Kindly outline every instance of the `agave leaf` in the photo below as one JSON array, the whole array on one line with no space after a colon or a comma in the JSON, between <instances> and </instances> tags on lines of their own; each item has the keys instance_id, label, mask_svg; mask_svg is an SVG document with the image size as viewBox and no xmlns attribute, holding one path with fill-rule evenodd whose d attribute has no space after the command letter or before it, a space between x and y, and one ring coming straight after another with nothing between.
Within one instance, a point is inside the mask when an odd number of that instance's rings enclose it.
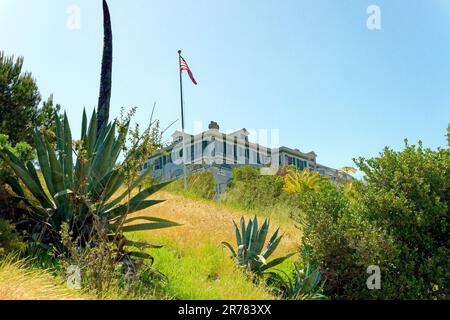
<instances>
[{"instance_id":1,"label":"agave leaf","mask_svg":"<svg viewBox=\"0 0 450 320\"><path fill-rule=\"evenodd\" d=\"M105 190L102 198L105 203L116 193L123 184L125 180L125 176L118 171L114 170L115 173L108 182L106 186L105 185Z\"/></svg>"},{"instance_id":2,"label":"agave leaf","mask_svg":"<svg viewBox=\"0 0 450 320\"><path fill-rule=\"evenodd\" d=\"M59 154L63 154L64 152L64 147L65 141L64 132L60 119L60 117L56 114L55 118L56 132L56 144L57 148L56 148ZM60 157L60 163L61 167L64 167L63 157Z\"/></svg>"},{"instance_id":3,"label":"agave leaf","mask_svg":"<svg viewBox=\"0 0 450 320\"><path fill-rule=\"evenodd\" d=\"M265 250L262 254L266 259L275 251L279 244L283 236L284 235L281 235L273 241L269 242L269 243Z\"/></svg>"},{"instance_id":4,"label":"agave leaf","mask_svg":"<svg viewBox=\"0 0 450 320\"><path fill-rule=\"evenodd\" d=\"M165 222L145 223L136 225L132 225L124 226L122 229L123 232L130 232L145 231L161 229L177 226L179 225L177 223L166 220Z\"/></svg>"},{"instance_id":5,"label":"agave leaf","mask_svg":"<svg viewBox=\"0 0 450 320\"><path fill-rule=\"evenodd\" d=\"M13 192L15 192L19 197L24 198L25 198L25 194L19 182L14 178L10 176L9 176L5 178L6 183L12 188Z\"/></svg>"},{"instance_id":6,"label":"agave leaf","mask_svg":"<svg viewBox=\"0 0 450 320\"><path fill-rule=\"evenodd\" d=\"M278 228L272 236L270 240L269 241L268 246L275 241L278 237L279 232L280 228Z\"/></svg>"},{"instance_id":7,"label":"agave leaf","mask_svg":"<svg viewBox=\"0 0 450 320\"><path fill-rule=\"evenodd\" d=\"M87 193L85 189L87 185L88 175L91 169L92 161L94 157L94 151L96 140L97 123L97 119L95 110L94 110L91 117L87 133L85 137L82 136L83 157L78 156L76 164L75 169L74 185L76 186L75 191L78 193L83 194Z\"/></svg>"},{"instance_id":8,"label":"agave leaf","mask_svg":"<svg viewBox=\"0 0 450 320\"><path fill-rule=\"evenodd\" d=\"M164 247L161 245L153 245L146 242L142 242L129 240L126 240L125 243L126 246L129 246L134 247L140 250L143 250L148 248L159 249Z\"/></svg>"},{"instance_id":9,"label":"agave leaf","mask_svg":"<svg viewBox=\"0 0 450 320\"><path fill-rule=\"evenodd\" d=\"M95 143L94 148L94 152L97 153L99 149L104 143L107 136L112 126L112 124L109 124L103 128L99 133L99 135Z\"/></svg>"},{"instance_id":10,"label":"agave leaf","mask_svg":"<svg viewBox=\"0 0 450 320\"><path fill-rule=\"evenodd\" d=\"M128 203L127 203L120 205L110 210L104 212L103 215L109 219L110 220L112 220L119 217L137 212L145 209L149 207L160 203L164 201L158 200L153 200L137 201L131 200L128 205Z\"/></svg>"},{"instance_id":11,"label":"agave leaf","mask_svg":"<svg viewBox=\"0 0 450 320\"><path fill-rule=\"evenodd\" d=\"M244 246L246 246L246 241L245 243L246 235L246 228L245 221L244 217L241 217L241 222L240 220L241 225L242 241Z\"/></svg>"},{"instance_id":12,"label":"agave leaf","mask_svg":"<svg viewBox=\"0 0 450 320\"><path fill-rule=\"evenodd\" d=\"M261 255L257 255L256 257L257 257L259 262L260 262L264 265L268 264L267 263L266 259Z\"/></svg>"},{"instance_id":13,"label":"agave leaf","mask_svg":"<svg viewBox=\"0 0 450 320\"><path fill-rule=\"evenodd\" d=\"M67 195L74 194L74 192L72 190L68 189L65 190L60 192L54 195L55 200L56 199Z\"/></svg>"},{"instance_id":14,"label":"agave leaf","mask_svg":"<svg viewBox=\"0 0 450 320\"><path fill-rule=\"evenodd\" d=\"M237 243L237 247L238 246L242 245L242 239L239 228L238 227L235 221L233 221L233 223L235 227L235 234Z\"/></svg>"},{"instance_id":15,"label":"agave leaf","mask_svg":"<svg viewBox=\"0 0 450 320\"><path fill-rule=\"evenodd\" d=\"M66 112L64 115L64 135L65 139L64 144L64 176L66 188L73 189L73 156L72 141L72 137L69 123Z\"/></svg>"},{"instance_id":16,"label":"agave leaf","mask_svg":"<svg viewBox=\"0 0 450 320\"><path fill-rule=\"evenodd\" d=\"M100 143L98 149L96 150L96 154L92 164L90 174L93 178L92 182L94 183L102 179L105 175L108 167L110 167L111 162L116 160L111 158L111 152L115 137L115 124L110 127L104 141Z\"/></svg>"},{"instance_id":17,"label":"agave leaf","mask_svg":"<svg viewBox=\"0 0 450 320\"><path fill-rule=\"evenodd\" d=\"M267 236L270 224L267 218L265 220L260 230L259 231L258 238L255 244L255 249L254 247L255 252L260 253L262 250L266 241Z\"/></svg>"},{"instance_id":18,"label":"agave leaf","mask_svg":"<svg viewBox=\"0 0 450 320\"><path fill-rule=\"evenodd\" d=\"M238 259L238 263L241 265L246 265L247 263L247 251L244 245L242 245L238 247L237 257Z\"/></svg>"},{"instance_id":19,"label":"agave leaf","mask_svg":"<svg viewBox=\"0 0 450 320\"><path fill-rule=\"evenodd\" d=\"M245 246L248 250L249 249L251 233L252 231L253 221L250 219L247 226L245 237Z\"/></svg>"},{"instance_id":20,"label":"agave leaf","mask_svg":"<svg viewBox=\"0 0 450 320\"><path fill-rule=\"evenodd\" d=\"M253 225L250 237L249 246L249 259L251 260L255 258L260 252L260 249L258 252L259 243L257 243L257 240L259 236L258 223L257 217L255 216L253 221Z\"/></svg>"},{"instance_id":21,"label":"agave leaf","mask_svg":"<svg viewBox=\"0 0 450 320\"><path fill-rule=\"evenodd\" d=\"M45 140L46 143L48 156L49 156L50 167L52 180L52 183L54 187L54 192L58 193L59 192L66 189L65 188L63 178L63 174L60 162L57 159L55 153L52 148L51 144L46 141Z\"/></svg>"},{"instance_id":22,"label":"agave leaf","mask_svg":"<svg viewBox=\"0 0 450 320\"><path fill-rule=\"evenodd\" d=\"M318 285L320 282L321 278L321 274L319 269L316 269L306 277L303 283L303 287L306 292L310 292L314 290Z\"/></svg>"},{"instance_id":23,"label":"agave leaf","mask_svg":"<svg viewBox=\"0 0 450 320\"><path fill-rule=\"evenodd\" d=\"M33 195L44 207L49 208L54 208L54 204L41 189L43 188L36 184L36 183L24 166L20 164L20 160L12 154L9 150L5 150L9 158L8 164L13 170L16 174L24 183Z\"/></svg>"},{"instance_id":24,"label":"agave leaf","mask_svg":"<svg viewBox=\"0 0 450 320\"><path fill-rule=\"evenodd\" d=\"M97 135L97 117L96 112L94 109L90 122L86 141L87 143L86 147L87 149L88 157L90 158L93 153L94 153Z\"/></svg>"},{"instance_id":25,"label":"agave leaf","mask_svg":"<svg viewBox=\"0 0 450 320\"><path fill-rule=\"evenodd\" d=\"M81 135L81 139L84 139L86 137L87 129L87 120L86 111L84 107L83 109L82 124Z\"/></svg>"},{"instance_id":26,"label":"agave leaf","mask_svg":"<svg viewBox=\"0 0 450 320\"><path fill-rule=\"evenodd\" d=\"M155 262L154 261L154 259L150 254L142 252L137 252L133 251L128 253L131 257L132 256L142 259L146 260L150 260L152 261L151 263Z\"/></svg>"},{"instance_id":27,"label":"agave leaf","mask_svg":"<svg viewBox=\"0 0 450 320\"><path fill-rule=\"evenodd\" d=\"M262 266L259 270L262 272L275 266L280 264L289 258L296 254L297 253L291 253L285 256L281 257L280 257L271 261L268 263Z\"/></svg>"},{"instance_id":28,"label":"agave leaf","mask_svg":"<svg viewBox=\"0 0 450 320\"><path fill-rule=\"evenodd\" d=\"M43 175L47 188L52 195L56 193L53 185L48 155L47 150L44 139L42 135L39 130L35 129L33 137L38 157L39 166Z\"/></svg>"},{"instance_id":29,"label":"agave leaf","mask_svg":"<svg viewBox=\"0 0 450 320\"><path fill-rule=\"evenodd\" d=\"M145 216L139 216L141 217L136 217L128 219L124 222L124 224L128 224L133 222L143 220L141 221L159 222L165 223L166 222L171 222L165 219L155 217ZM180 224L176 224L179 226L180 226Z\"/></svg>"},{"instance_id":30,"label":"agave leaf","mask_svg":"<svg viewBox=\"0 0 450 320\"><path fill-rule=\"evenodd\" d=\"M114 143L111 153L111 157L113 160L109 168L107 169L112 170L114 165L115 164L121 152L126 141L126 137L128 133L129 127L130 122L128 121L123 131L119 133L118 137Z\"/></svg>"},{"instance_id":31,"label":"agave leaf","mask_svg":"<svg viewBox=\"0 0 450 320\"><path fill-rule=\"evenodd\" d=\"M113 170L108 173L104 178L97 182L92 184L87 191L88 193L92 194L93 201L101 200L104 204L122 185L124 180L124 176L117 170Z\"/></svg>"},{"instance_id":32,"label":"agave leaf","mask_svg":"<svg viewBox=\"0 0 450 320\"><path fill-rule=\"evenodd\" d=\"M142 191L130 200L133 201L141 201L146 199L151 195L163 188L171 182L167 182L161 184L155 185ZM117 205L129 194L128 190L126 190L119 196L105 206L105 210L109 210ZM130 190L133 190L135 188L142 182L143 178L145 178L145 174L143 174L130 186Z\"/></svg>"},{"instance_id":33,"label":"agave leaf","mask_svg":"<svg viewBox=\"0 0 450 320\"><path fill-rule=\"evenodd\" d=\"M38 176L35 168L33 164L30 161L26 163L26 166L31 177L32 177L36 184L44 195L45 193L45 192L42 186Z\"/></svg>"}]
</instances>

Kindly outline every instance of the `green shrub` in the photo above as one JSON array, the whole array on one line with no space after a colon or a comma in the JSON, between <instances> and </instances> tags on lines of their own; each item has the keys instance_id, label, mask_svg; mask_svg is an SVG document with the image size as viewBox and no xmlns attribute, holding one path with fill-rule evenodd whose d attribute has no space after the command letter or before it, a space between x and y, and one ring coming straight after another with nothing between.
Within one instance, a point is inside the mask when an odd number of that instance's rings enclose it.
<instances>
[{"instance_id":1,"label":"green shrub","mask_svg":"<svg viewBox=\"0 0 450 320\"><path fill-rule=\"evenodd\" d=\"M12 224L5 220L0 219L0 258L4 257L11 253L23 253L27 247L19 235L15 232L15 228Z\"/></svg>"},{"instance_id":2,"label":"green shrub","mask_svg":"<svg viewBox=\"0 0 450 320\"><path fill-rule=\"evenodd\" d=\"M450 148L434 150L424 149L421 143L417 146L410 146L406 140L405 149L399 153L387 148L378 157L367 160L361 158L355 162L365 174L365 183L358 185L358 201L361 207L361 211L372 224L389 232L399 249L398 279L396 281L396 288L401 296L407 298L431 298L450 289L450 154Z\"/></svg>"},{"instance_id":3,"label":"green shrub","mask_svg":"<svg viewBox=\"0 0 450 320\"><path fill-rule=\"evenodd\" d=\"M188 192L198 196L204 199L214 199L216 193L216 189L215 178L211 172L205 170L194 174L190 175L188 179Z\"/></svg>"},{"instance_id":4,"label":"green shrub","mask_svg":"<svg viewBox=\"0 0 450 320\"><path fill-rule=\"evenodd\" d=\"M216 195L216 185L214 175L210 172L206 170L202 170L202 171L191 174L188 177L188 187L187 194L196 198L204 199L209 200L213 200ZM185 193L184 188L184 179L180 178L169 185L165 190L172 191L178 193Z\"/></svg>"},{"instance_id":5,"label":"green shrub","mask_svg":"<svg viewBox=\"0 0 450 320\"><path fill-rule=\"evenodd\" d=\"M346 198L343 188L336 188L332 183L322 185L320 192L309 192L301 194L300 202L302 209L301 213L294 217L302 226L303 235L302 242L303 247L312 247L311 257L314 262L318 264L326 280L325 288L325 294L333 298L357 299L362 298L377 298L385 296L385 290L378 296L381 292L368 290L366 283L368 276L366 272L367 268L372 265L378 265L383 269L388 266L395 257L395 247L388 235L381 230L374 227L351 206L351 202Z\"/></svg>"},{"instance_id":6,"label":"green shrub","mask_svg":"<svg viewBox=\"0 0 450 320\"><path fill-rule=\"evenodd\" d=\"M248 166L233 170L234 177L223 199L224 202L236 207L237 207L247 210L259 210L267 212L269 208L273 207L283 193L284 181L282 176L263 176L259 175L259 170Z\"/></svg>"},{"instance_id":7,"label":"green shrub","mask_svg":"<svg viewBox=\"0 0 450 320\"><path fill-rule=\"evenodd\" d=\"M312 256L319 265L326 279L325 294L333 298L354 299L382 298L387 299L428 299L438 297L443 297L449 286L450 259L449 226L450 154L448 149L434 151L413 146L406 145L405 151L397 152L387 149L376 158L355 161L366 176L363 182L355 183L354 189L350 192L345 188L324 184L319 192L310 192L301 194L299 200L301 210L294 217L303 226L303 245L313 247ZM366 272L370 265L379 266L381 271L381 290L368 290L366 283L369 276Z\"/></svg>"},{"instance_id":8,"label":"green shrub","mask_svg":"<svg viewBox=\"0 0 450 320\"><path fill-rule=\"evenodd\" d=\"M260 172L257 168L250 166L245 166L241 167L235 168L232 171L233 178L233 182L239 182L237 181L244 182L250 182L256 179L260 176Z\"/></svg>"}]
</instances>

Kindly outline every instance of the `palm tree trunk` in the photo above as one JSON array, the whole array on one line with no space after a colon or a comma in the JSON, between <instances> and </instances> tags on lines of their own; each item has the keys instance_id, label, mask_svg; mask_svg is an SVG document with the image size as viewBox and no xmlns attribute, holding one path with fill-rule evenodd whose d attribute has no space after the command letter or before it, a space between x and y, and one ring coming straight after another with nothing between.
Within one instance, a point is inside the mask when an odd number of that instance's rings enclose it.
<instances>
[{"instance_id":1,"label":"palm tree trunk","mask_svg":"<svg viewBox=\"0 0 450 320\"><path fill-rule=\"evenodd\" d=\"M109 119L110 102L111 96L112 73L113 51L113 46L111 22L110 14L107 2L103 0L104 29L104 43L101 74L100 91L98 104L97 139L103 129L107 126Z\"/></svg>"}]
</instances>

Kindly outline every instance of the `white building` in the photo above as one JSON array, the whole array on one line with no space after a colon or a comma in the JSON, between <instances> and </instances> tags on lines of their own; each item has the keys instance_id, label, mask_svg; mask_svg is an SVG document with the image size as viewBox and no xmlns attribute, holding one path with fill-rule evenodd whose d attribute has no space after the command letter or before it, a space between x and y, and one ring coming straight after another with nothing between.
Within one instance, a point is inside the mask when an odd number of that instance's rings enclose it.
<instances>
[{"instance_id":1,"label":"white building","mask_svg":"<svg viewBox=\"0 0 450 320\"><path fill-rule=\"evenodd\" d=\"M318 164L316 160L317 156L314 152L304 153L297 149L291 149L286 147L276 148L270 148L249 141L249 133L245 128L229 134L221 133L217 123L211 122L207 131L194 135L185 134L185 148L186 152L185 159L189 174L203 170L209 170L214 174L217 184L217 193L223 192L232 177L232 169L236 167L250 165L261 169L262 174L276 174L279 168L292 165L301 170L317 171L322 175L327 176L336 182L338 179L351 180L351 176L341 171ZM150 166L153 174L162 181L169 181L183 176L183 133L177 130L172 136L173 140L171 145L157 153L144 164L143 170L147 170Z\"/></svg>"}]
</instances>

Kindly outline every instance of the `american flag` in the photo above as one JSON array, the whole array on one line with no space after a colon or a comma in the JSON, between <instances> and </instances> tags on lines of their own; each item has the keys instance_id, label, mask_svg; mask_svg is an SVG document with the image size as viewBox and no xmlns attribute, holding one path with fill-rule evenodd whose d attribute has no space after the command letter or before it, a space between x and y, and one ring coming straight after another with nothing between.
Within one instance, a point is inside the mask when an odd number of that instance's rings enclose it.
<instances>
[{"instance_id":1,"label":"american flag","mask_svg":"<svg viewBox=\"0 0 450 320\"><path fill-rule=\"evenodd\" d=\"M188 74L190 78L195 85L197 85L197 83L187 63L184 58L180 56L181 59L180 64L181 71L187 71Z\"/></svg>"}]
</instances>

